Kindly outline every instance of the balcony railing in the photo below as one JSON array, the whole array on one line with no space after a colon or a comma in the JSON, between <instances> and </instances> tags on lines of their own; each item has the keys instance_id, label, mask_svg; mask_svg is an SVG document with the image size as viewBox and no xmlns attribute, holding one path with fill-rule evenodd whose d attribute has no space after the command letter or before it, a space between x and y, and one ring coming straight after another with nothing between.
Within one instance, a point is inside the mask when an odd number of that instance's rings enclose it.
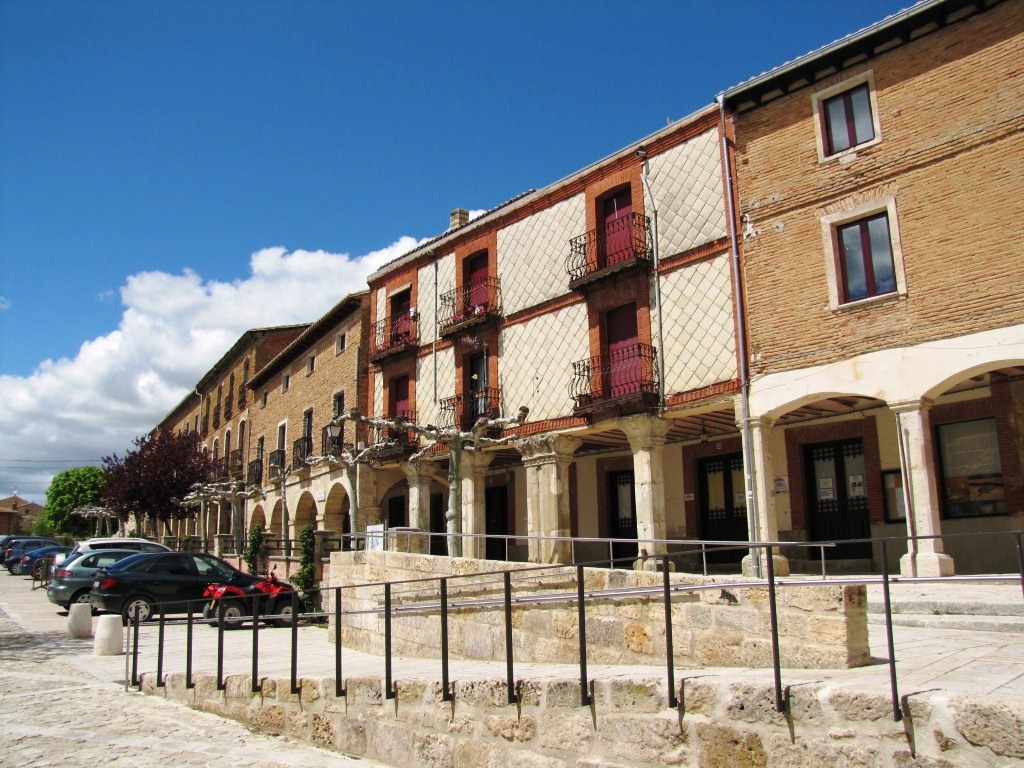
<instances>
[{"instance_id":1,"label":"balcony railing","mask_svg":"<svg viewBox=\"0 0 1024 768\"><path fill-rule=\"evenodd\" d=\"M228 467L228 475L234 478L241 478L243 474L244 464L243 449L239 449L232 450L229 456Z\"/></svg>"},{"instance_id":2,"label":"balcony railing","mask_svg":"<svg viewBox=\"0 0 1024 768\"><path fill-rule=\"evenodd\" d=\"M207 415L202 419L201 428L201 435L206 436L209 431L209 416Z\"/></svg>"},{"instance_id":3,"label":"balcony railing","mask_svg":"<svg viewBox=\"0 0 1024 768\"><path fill-rule=\"evenodd\" d=\"M228 477L228 457L221 457L214 460L214 473L215 479L220 480Z\"/></svg>"},{"instance_id":4,"label":"balcony railing","mask_svg":"<svg viewBox=\"0 0 1024 768\"><path fill-rule=\"evenodd\" d=\"M573 363L573 374L569 394L575 400L574 415L584 415L608 409L615 409L621 413L633 413L657 407L659 395L659 380L656 349L648 344L635 343L616 350L609 354L594 357Z\"/></svg>"},{"instance_id":5,"label":"balcony railing","mask_svg":"<svg viewBox=\"0 0 1024 768\"><path fill-rule=\"evenodd\" d=\"M471 392L441 400L440 407L441 411L440 422L443 427L456 427L463 431L469 431L480 417L498 418L500 414L500 388L482 388Z\"/></svg>"},{"instance_id":6,"label":"balcony railing","mask_svg":"<svg viewBox=\"0 0 1024 768\"><path fill-rule=\"evenodd\" d=\"M306 467L306 458L312 455L312 437L302 437L293 442L292 468L295 469Z\"/></svg>"},{"instance_id":7,"label":"balcony railing","mask_svg":"<svg viewBox=\"0 0 1024 768\"><path fill-rule=\"evenodd\" d=\"M382 443L389 442L395 444L390 448L377 452L372 459L376 463L398 460L406 456L418 447L418 437L416 433L410 430L406 430L381 427L371 427L369 438L370 443ZM395 420L400 418L410 422L416 422L417 416L416 411L406 410L392 413L381 417L386 420Z\"/></svg>"},{"instance_id":8,"label":"balcony railing","mask_svg":"<svg viewBox=\"0 0 1024 768\"><path fill-rule=\"evenodd\" d=\"M336 456L340 455L346 447L344 440L344 433L340 434L336 437L332 437L329 433L328 428L324 427L322 431L321 450L322 455L327 455Z\"/></svg>"},{"instance_id":9,"label":"balcony railing","mask_svg":"<svg viewBox=\"0 0 1024 768\"><path fill-rule=\"evenodd\" d=\"M225 398L223 408L224 420L230 419L232 415L233 409L233 394L229 391Z\"/></svg>"},{"instance_id":10,"label":"balcony railing","mask_svg":"<svg viewBox=\"0 0 1024 768\"><path fill-rule=\"evenodd\" d=\"M419 336L418 331L418 317L411 312L394 317L389 316L371 327L369 350L369 358L371 362L377 362L393 355L397 355L417 348Z\"/></svg>"},{"instance_id":11,"label":"balcony railing","mask_svg":"<svg viewBox=\"0 0 1024 768\"><path fill-rule=\"evenodd\" d=\"M248 485L257 486L262 485L263 477L263 464L262 457L248 462L246 480Z\"/></svg>"},{"instance_id":12,"label":"balcony railing","mask_svg":"<svg viewBox=\"0 0 1024 768\"><path fill-rule=\"evenodd\" d=\"M246 404L247 400L247 383L244 383L239 386L237 400L239 409L244 408Z\"/></svg>"},{"instance_id":13,"label":"balcony railing","mask_svg":"<svg viewBox=\"0 0 1024 768\"><path fill-rule=\"evenodd\" d=\"M444 336L457 333L474 326L480 325L500 317L502 313L501 300L500 279L496 277L487 277L474 280L465 285L440 295L440 334Z\"/></svg>"},{"instance_id":14,"label":"balcony railing","mask_svg":"<svg viewBox=\"0 0 1024 768\"><path fill-rule=\"evenodd\" d=\"M575 290L615 274L639 268L648 269L653 259L650 219L635 212L596 229L569 240L570 253L565 263L570 280L569 287Z\"/></svg>"},{"instance_id":15,"label":"balcony railing","mask_svg":"<svg viewBox=\"0 0 1024 768\"><path fill-rule=\"evenodd\" d=\"M286 459L286 450L282 448L270 452L268 456L268 475L270 479L279 479L284 472Z\"/></svg>"},{"instance_id":16,"label":"balcony railing","mask_svg":"<svg viewBox=\"0 0 1024 768\"><path fill-rule=\"evenodd\" d=\"M220 411L220 406L218 405L213 411L212 424L214 429L217 429L220 425L221 418Z\"/></svg>"}]
</instances>

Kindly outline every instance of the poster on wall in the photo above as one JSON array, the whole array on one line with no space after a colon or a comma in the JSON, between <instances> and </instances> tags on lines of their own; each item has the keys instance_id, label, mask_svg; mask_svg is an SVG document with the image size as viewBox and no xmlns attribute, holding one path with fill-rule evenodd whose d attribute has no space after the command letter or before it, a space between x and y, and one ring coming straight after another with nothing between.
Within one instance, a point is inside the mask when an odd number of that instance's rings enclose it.
<instances>
[{"instance_id":1,"label":"poster on wall","mask_svg":"<svg viewBox=\"0 0 1024 768\"><path fill-rule=\"evenodd\" d=\"M818 500L822 501L835 500L835 495L833 483L833 478L819 478L818 485Z\"/></svg>"},{"instance_id":2,"label":"poster on wall","mask_svg":"<svg viewBox=\"0 0 1024 768\"><path fill-rule=\"evenodd\" d=\"M385 525L381 523L366 526L366 549L370 551L384 551L384 537Z\"/></svg>"},{"instance_id":3,"label":"poster on wall","mask_svg":"<svg viewBox=\"0 0 1024 768\"><path fill-rule=\"evenodd\" d=\"M863 498L865 495L864 475L850 475L848 479L849 487L849 498Z\"/></svg>"}]
</instances>

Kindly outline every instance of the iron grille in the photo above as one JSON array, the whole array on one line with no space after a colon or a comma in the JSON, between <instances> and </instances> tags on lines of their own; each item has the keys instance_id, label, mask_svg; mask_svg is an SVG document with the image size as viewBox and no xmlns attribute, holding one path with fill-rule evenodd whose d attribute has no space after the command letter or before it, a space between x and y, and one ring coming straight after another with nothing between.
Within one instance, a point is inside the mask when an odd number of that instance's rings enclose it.
<instances>
[{"instance_id":1,"label":"iron grille","mask_svg":"<svg viewBox=\"0 0 1024 768\"><path fill-rule=\"evenodd\" d=\"M293 442L292 468L297 468L305 466L305 462L306 458L312 455L312 438L308 437L302 437Z\"/></svg>"},{"instance_id":2,"label":"iron grille","mask_svg":"<svg viewBox=\"0 0 1024 768\"><path fill-rule=\"evenodd\" d=\"M497 418L500 414L500 388L482 388L471 392L444 399L440 402L441 416L440 420L443 427L456 427L464 431L469 431L480 417Z\"/></svg>"},{"instance_id":3,"label":"iron grille","mask_svg":"<svg viewBox=\"0 0 1024 768\"><path fill-rule=\"evenodd\" d=\"M262 484L263 478L263 463L261 458L248 462L247 473L247 484L249 485L258 486Z\"/></svg>"},{"instance_id":4,"label":"iron grille","mask_svg":"<svg viewBox=\"0 0 1024 768\"><path fill-rule=\"evenodd\" d=\"M415 349L418 344L418 317L411 312L394 317L390 316L374 324L371 328L369 356L371 360L376 360L411 349Z\"/></svg>"},{"instance_id":5,"label":"iron grille","mask_svg":"<svg viewBox=\"0 0 1024 768\"><path fill-rule=\"evenodd\" d=\"M634 399L657 402L659 383L656 348L646 344L634 343L623 347L609 354L589 358L573 363L573 376L570 386L570 395L576 403L577 409L601 403L611 403Z\"/></svg>"},{"instance_id":6,"label":"iron grille","mask_svg":"<svg viewBox=\"0 0 1024 768\"><path fill-rule=\"evenodd\" d=\"M637 213L631 213L603 226L571 239L569 243L570 253L565 263L571 286L588 282L588 278L597 278L606 273L610 273L640 265L649 266L653 259L653 254L650 219Z\"/></svg>"},{"instance_id":7,"label":"iron grille","mask_svg":"<svg viewBox=\"0 0 1024 768\"><path fill-rule=\"evenodd\" d=\"M500 278L488 276L474 280L462 286L440 295L440 323L442 333L477 324L502 316Z\"/></svg>"}]
</instances>

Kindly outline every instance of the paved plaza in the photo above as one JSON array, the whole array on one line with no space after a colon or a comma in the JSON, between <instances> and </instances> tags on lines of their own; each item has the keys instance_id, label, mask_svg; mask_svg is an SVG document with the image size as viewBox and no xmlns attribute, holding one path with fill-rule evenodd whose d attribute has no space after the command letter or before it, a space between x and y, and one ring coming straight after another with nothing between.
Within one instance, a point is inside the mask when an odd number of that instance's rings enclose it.
<instances>
[{"instance_id":1,"label":"paved plaza","mask_svg":"<svg viewBox=\"0 0 1024 768\"><path fill-rule=\"evenodd\" d=\"M344 766L357 761L282 738L255 735L239 724L125 689L125 656L94 657L92 641L65 639L66 615L48 602L42 590L31 590L29 580L5 575L0 581L0 694L5 715L0 723L0 766L44 766L84 762L93 765L134 765L271 766ZM895 642L900 691L903 696L938 690L1024 696L1024 632L973 631L970 617L960 619L955 628L895 626ZM884 625L871 626L872 665L852 670L782 670L783 683L796 692L802 682L888 693L889 674ZM1024 602L1019 584L940 584L893 586L893 601L948 603L994 603L1015 614ZM334 676L334 649L324 628L302 626L299 631L299 676L328 678ZM288 678L290 631L269 629L260 632L260 676ZM249 675L251 668L251 632L226 632L225 674ZM676 669L676 680L713 677L723 682L770 682L772 670ZM217 631L199 623L195 627L194 672L211 672L216 670ZM661 667L591 665L588 671L591 679L657 679L665 675ZM441 667L435 659L394 659L393 679L439 680ZM452 660L451 680L503 679L504 663ZM343 677L384 676L384 662L380 657L344 649ZM575 665L515 664L516 679L573 678L579 675ZM165 672L184 672L184 626L167 627ZM156 669L156 625L147 625L142 635L140 673ZM878 602L881 591L871 586L868 601ZM380 765L364 759L361 765Z\"/></svg>"}]
</instances>

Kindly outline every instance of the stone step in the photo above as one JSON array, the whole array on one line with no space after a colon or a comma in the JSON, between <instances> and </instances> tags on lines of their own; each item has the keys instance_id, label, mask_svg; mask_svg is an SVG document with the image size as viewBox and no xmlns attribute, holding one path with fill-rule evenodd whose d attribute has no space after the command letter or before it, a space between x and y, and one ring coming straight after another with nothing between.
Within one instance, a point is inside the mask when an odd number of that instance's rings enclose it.
<instances>
[{"instance_id":1,"label":"stone step","mask_svg":"<svg viewBox=\"0 0 1024 768\"><path fill-rule=\"evenodd\" d=\"M891 601L893 615L964 616L1001 616L1024 617L1024 600L981 601L977 600L899 600ZM884 614L884 602L872 599L868 603L868 614Z\"/></svg>"},{"instance_id":2,"label":"stone step","mask_svg":"<svg viewBox=\"0 0 1024 768\"><path fill-rule=\"evenodd\" d=\"M1024 616L1009 615L945 614L932 615L920 613L893 613L892 620L894 626L923 627L938 629L958 630L982 632L1003 632L1024 634ZM870 613L868 617L869 625L885 625L884 613Z\"/></svg>"}]
</instances>

